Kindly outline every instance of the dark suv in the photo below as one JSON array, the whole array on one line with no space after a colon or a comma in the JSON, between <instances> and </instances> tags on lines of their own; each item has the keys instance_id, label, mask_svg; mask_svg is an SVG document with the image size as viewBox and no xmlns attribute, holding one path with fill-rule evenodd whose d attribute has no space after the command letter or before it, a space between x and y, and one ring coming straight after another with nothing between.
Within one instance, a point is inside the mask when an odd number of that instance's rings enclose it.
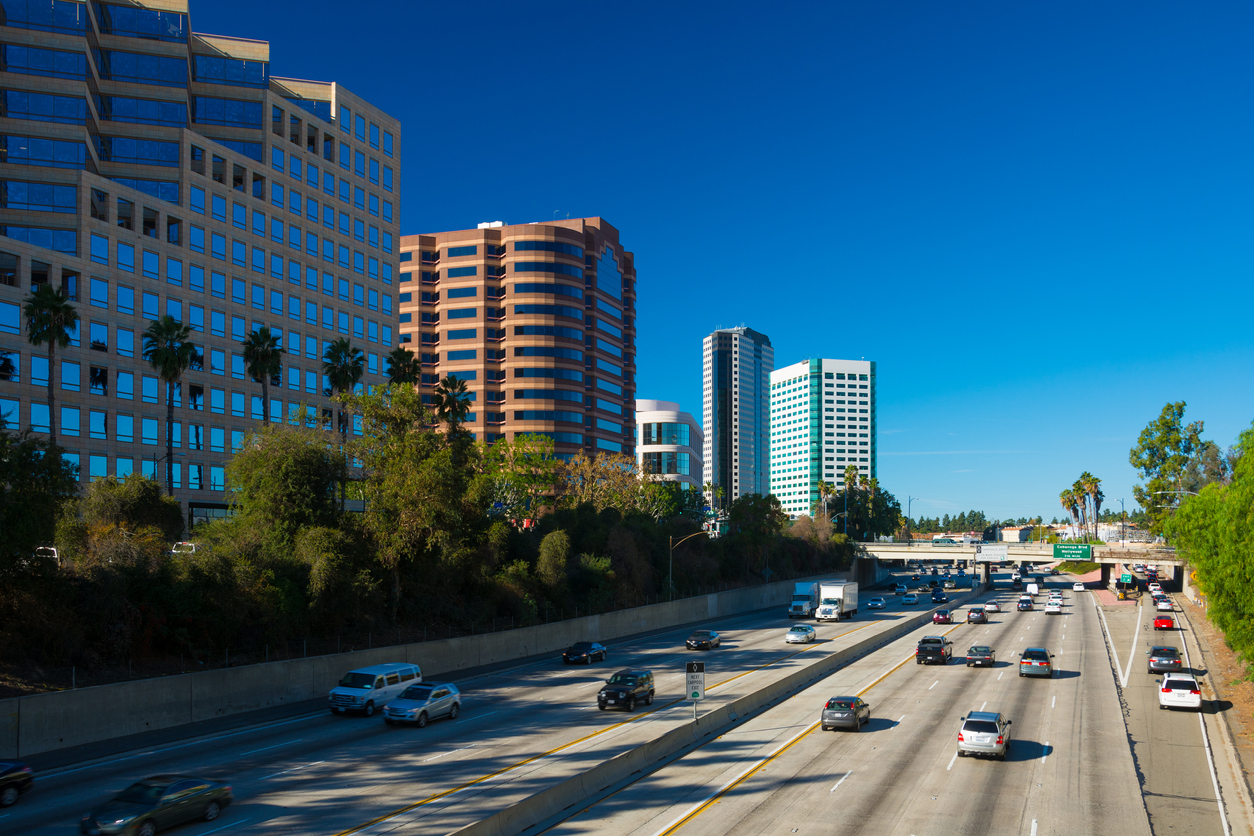
<instances>
[{"instance_id":1,"label":"dark suv","mask_svg":"<svg viewBox=\"0 0 1254 836\"><path fill-rule=\"evenodd\" d=\"M654 697L654 677L651 671L644 670L636 671L625 669L613 674L599 692L597 696L598 709L604 710L610 706L621 706L632 712L639 701L647 705L652 705Z\"/></svg>"}]
</instances>

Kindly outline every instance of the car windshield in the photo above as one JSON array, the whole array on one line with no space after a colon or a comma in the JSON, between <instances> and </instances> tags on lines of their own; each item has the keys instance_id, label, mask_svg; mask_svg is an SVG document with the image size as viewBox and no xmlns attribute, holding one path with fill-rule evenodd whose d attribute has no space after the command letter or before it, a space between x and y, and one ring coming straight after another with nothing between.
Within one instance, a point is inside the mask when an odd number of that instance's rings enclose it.
<instances>
[{"instance_id":1,"label":"car windshield","mask_svg":"<svg viewBox=\"0 0 1254 836\"><path fill-rule=\"evenodd\" d=\"M430 685L416 685L408 688L401 694L401 698L411 700L426 700L430 695L433 689Z\"/></svg>"},{"instance_id":2,"label":"car windshield","mask_svg":"<svg viewBox=\"0 0 1254 836\"><path fill-rule=\"evenodd\" d=\"M166 788L164 785L157 785L145 782L140 782L130 786L117 796L116 800L139 804L154 804L158 802Z\"/></svg>"},{"instance_id":3,"label":"car windshield","mask_svg":"<svg viewBox=\"0 0 1254 836\"><path fill-rule=\"evenodd\" d=\"M591 647L590 643L586 642L580 642L573 645L569 648L570 652L577 653L586 653Z\"/></svg>"},{"instance_id":4,"label":"car windshield","mask_svg":"<svg viewBox=\"0 0 1254 836\"><path fill-rule=\"evenodd\" d=\"M1045 651L1039 650L1028 650L1023 654L1023 658L1027 660L1039 661L1048 659L1048 655Z\"/></svg>"},{"instance_id":5,"label":"car windshield","mask_svg":"<svg viewBox=\"0 0 1254 836\"><path fill-rule=\"evenodd\" d=\"M925 647L938 647L943 645L943 639L921 639L918 646Z\"/></svg>"},{"instance_id":6,"label":"car windshield","mask_svg":"<svg viewBox=\"0 0 1254 836\"><path fill-rule=\"evenodd\" d=\"M972 721L968 720L964 727L964 731L971 733L995 734L998 732L997 723L989 721Z\"/></svg>"},{"instance_id":7,"label":"car windshield","mask_svg":"<svg viewBox=\"0 0 1254 836\"><path fill-rule=\"evenodd\" d=\"M799 625L792 628L789 632L805 633L810 631L812 629L808 626L804 625Z\"/></svg>"},{"instance_id":8,"label":"car windshield","mask_svg":"<svg viewBox=\"0 0 1254 836\"><path fill-rule=\"evenodd\" d=\"M695 639L708 639L711 635L710 631L697 631L692 634L690 638Z\"/></svg>"},{"instance_id":9,"label":"car windshield","mask_svg":"<svg viewBox=\"0 0 1254 836\"><path fill-rule=\"evenodd\" d=\"M373 687L376 675L363 673L350 673L345 675L339 684L341 687L352 688L360 688L364 689Z\"/></svg>"},{"instance_id":10,"label":"car windshield","mask_svg":"<svg viewBox=\"0 0 1254 836\"><path fill-rule=\"evenodd\" d=\"M609 684L613 685L632 686L636 684L636 675L620 674L615 674L609 679Z\"/></svg>"},{"instance_id":11,"label":"car windshield","mask_svg":"<svg viewBox=\"0 0 1254 836\"><path fill-rule=\"evenodd\" d=\"M838 710L852 710L852 702L848 700L842 700L832 699L827 705L827 709Z\"/></svg>"},{"instance_id":12,"label":"car windshield","mask_svg":"<svg viewBox=\"0 0 1254 836\"><path fill-rule=\"evenodd\" d=\"M986 646L974 646L970 648L969 653L975 655L987 655L992 652L990 647Z\"/></svg>"}]
</instances>

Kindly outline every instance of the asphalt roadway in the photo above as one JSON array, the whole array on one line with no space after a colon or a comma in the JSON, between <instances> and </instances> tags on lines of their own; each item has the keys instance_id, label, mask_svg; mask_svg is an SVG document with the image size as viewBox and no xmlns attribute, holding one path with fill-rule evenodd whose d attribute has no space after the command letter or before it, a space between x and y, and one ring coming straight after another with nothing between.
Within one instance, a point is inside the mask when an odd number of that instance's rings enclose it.
<instances>
[{"instance_id":1,"label":"asphalt roadway","mask_svg":"<svg viewBox=\"0 0 1254 836\"><path fill-rule=\"evenodd\" d=\"M900 618L900 607L892 596L889 610L861 612L856 620L816 625L819 641L808 645L785 645L783 637L790 625L784 601L777 610L717 620L705 625L722 633L723 647L699 654L682 649L689 627L609 646L609 660L589 666L564 666L559 658L500 670L457 683L464 696L459 719L433 721L424 729L385 726L381 713L372 718L334 716L324 711L241 731L168 744L38 775L35 789L0 815L0 833L45 834L73 832L85 812L136 780L155 774L191 774L231 783L236 800L219 819L178 828L189 836L230 831L299 834L409 832L448 833L692 719L692 702L683 702L684 662L698 657L707 663L707 710L749 693ZM634 712L597 710L595 696L608 674L625 667L654 670L657 694L653 707L637 707Z\"/></svg>"},{"instance_id":2,"label":"asphalt roadway","mask_svg":"<svg viewBox=\"0 0 1254 836\"><path fill-rule=\"evenodd\" d=\"M1092 594L1070 590L1070 577L1052 578L1047 585L1066 589L1062 615L1014 611L1015 594L1004 589L1009 575L998 575L1002 590L993 595L1007 612L991 616L990 624L922 629L858 661L713 742L550 828L549 834L613 833L646 836L737 834L1076 834L1223 833L1215 800L1192 802L1172 829L1151 829L1124 724L1108 647ZM1006 762L956 756L959 718L972 710L1000 711L1012 719L1012 741ZM830 696L860 694L871 706L873 721L859 733L818 729L820 708ZM955 660L947 666L918 666L912 652L920 635L945 632L955 642ZM1045 646L1055 655L1056 675L1048 680L1017 676L1018 653L1028 646ZM995 668L966 668L959 657L971 644L989 644L998 652ZM1189 724L1196 737L1197 719L1181 713L1171 717L1155 708L1148 720L1156 728ZM1186 770L1206 776L1206 766L1189 760ZM1175 763L1152 767L1152 780ZM1195 780L1183 792L1195 792Z\"/></svg>"}]
</instances>

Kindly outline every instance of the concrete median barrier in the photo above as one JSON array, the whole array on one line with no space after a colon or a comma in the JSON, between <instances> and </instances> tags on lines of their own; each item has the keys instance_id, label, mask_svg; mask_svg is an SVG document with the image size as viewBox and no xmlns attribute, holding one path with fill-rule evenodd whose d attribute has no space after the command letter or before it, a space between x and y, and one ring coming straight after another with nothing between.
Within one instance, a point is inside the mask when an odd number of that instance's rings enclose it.
<instances>
[{"instance_id":1,"label":"concrete median barrier","mask_svg":"<svg viewBox=\"0 0 1254 836\"><path fill-rule=\"evenodd\" d=\"M931 609L892 624L886 629L862 639L799 670L634 748L508 807L492 816L454 831L450 836L515 836L531 827L554 820L570 808L588 803L601 793L632 778L636 773L647 774L659 763L691 747L696 746L807 688L850 662L931 622ZM985 593L985 587L979 587L955 598L948 606L956 609Z\"/></svg>"},{"instance_id":2,"label":"concrete median barrier","mask_svg":"<svg viewBox=\"0 0 1254 836\"><path fill-rule=\"evenodd\" d=\"M347 670L387 662L408 662L420 665L427 679L455 678L459 672L544 654L558 652L579 640L611 642L621 638L778 606L783 614L796 580L789 580L500 632L207 671L0 700L0 758L14 758L288 704L323 698Z\"/></svg>"}]
</instances>

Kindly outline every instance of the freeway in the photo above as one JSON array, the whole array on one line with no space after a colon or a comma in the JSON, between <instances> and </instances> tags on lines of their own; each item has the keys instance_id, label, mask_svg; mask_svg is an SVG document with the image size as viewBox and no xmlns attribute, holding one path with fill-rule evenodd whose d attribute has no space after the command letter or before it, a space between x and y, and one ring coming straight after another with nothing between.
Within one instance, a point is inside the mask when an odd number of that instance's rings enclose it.
<instances>
[{"instance_id":1,"label":"freeway","mask_svg":"<svg viewBox=\"0 0 1254 836\"><path fill-rule=\"evenodd\" d=\"M34 790L0 816L0 833L68 833L88 809L139 778L165 773L198 775L232 783L236 800L217 821L179 828L189 836L221 832L332 833L393 831L448 833L690 720L692 703L682 702L684 662L695 657L707 661L709 697L704 711L758 689L902 617L895 599L887 610L860 614L855 621L816 625L820 641L812 645L783 645L783 635L789 625L783 601L778 610L725 619L707 625L723 633L723 647L700 655L682 650L687 628L610 646L609 661L588 667L564 667L559 660L510 667L458 683L464 694L462 715L454 721L435 721L424 729L387 727L380 716L368 719L337 717L321 712L256 728L132 753L39 776ZM609 672L625 667L653 669L659 697L653 707L631 713L596 710L595 694Z\"/></svg>"},{"instance_id":2,"label":"freeway","mask_svg":"<svg viewBox=\"0 0 1254 836\"><path fill-rule=\"evenodd\" d=\"M922 628L834 673L830 677L671 764L589 806L547 831L551 834L611 833L650 836L774 833L855 834L1151 834L1125 730L1106 642L1092 596L1054 579L1047 585L1067 588L1063 614L1005 612L991 617L989 625ZM956 757L958 718L974 710L1000 711L1013 719L1011 747L1006 762ZM944 631L953 639L958 656L972 643L989 644L997 650L998 665L991 669L913 665L913 647L919 636ZM861 733L820 731L817 721L821 707L830 696L860 694L871 706L873 720ZM1028 646L1046 646L1055 654L1056 676L1050 679L1019 678L1016 669L1018 653ZM1220 833L1217 810L1196 809L1187 833ZM996 594L1005 609L1014 595Z\"/></svg>"}]
</instances>

